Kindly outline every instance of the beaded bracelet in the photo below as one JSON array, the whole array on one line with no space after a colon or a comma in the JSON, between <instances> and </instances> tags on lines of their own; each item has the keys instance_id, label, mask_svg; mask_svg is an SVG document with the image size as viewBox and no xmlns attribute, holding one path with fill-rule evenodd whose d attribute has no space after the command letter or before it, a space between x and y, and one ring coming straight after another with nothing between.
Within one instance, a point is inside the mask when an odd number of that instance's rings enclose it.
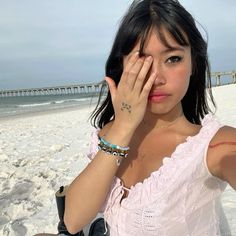
<instances>
[{"instance_id":1,"label":"beaded bracelet","mask_svg":"<svg viewBox=\"0 0 236 236\"><path fill-rule=\"evenodd\" d=\"M102 138L98 136L100 142L98 144L98 149L106 153L106 154L113 155L117 157L117 165L119 166L123 159L124 157L125 159L128 155L128 153L129 147L121 147L117 145L112 144L108 142Z\"/></svg>"},{"instance_id":2,"label":"beaded bracelet","mask_svg":"<svg viewBox=\"0 0 236 236\"><path fill-rule=\"evenodd\" d=\"M115 149L118 149L123 151L127 151L131 148L127 147L123 147L113 144L112 144L100 137L99 138L100 142L101 142L105 145Z\"/></svg>"}]
</instances>

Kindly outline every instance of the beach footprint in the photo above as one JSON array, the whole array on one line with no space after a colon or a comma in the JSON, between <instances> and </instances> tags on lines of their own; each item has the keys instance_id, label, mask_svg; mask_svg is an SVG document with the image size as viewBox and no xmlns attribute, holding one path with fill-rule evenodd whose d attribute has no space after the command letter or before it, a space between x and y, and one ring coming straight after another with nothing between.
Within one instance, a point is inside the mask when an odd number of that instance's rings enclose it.
<instances>
[{"instance_id":1,"label":"beach footprint","mask_svg":"<svg viewBox=\"0 0 236 236\"><path fill-rule=\"evenodd\" d=\"M16 220L11 223L11 227L15 234L15 236L21 236L26 235L27 231L27 229L24 225L21 219L18 219Z\"/></svg>"}]
</instances>

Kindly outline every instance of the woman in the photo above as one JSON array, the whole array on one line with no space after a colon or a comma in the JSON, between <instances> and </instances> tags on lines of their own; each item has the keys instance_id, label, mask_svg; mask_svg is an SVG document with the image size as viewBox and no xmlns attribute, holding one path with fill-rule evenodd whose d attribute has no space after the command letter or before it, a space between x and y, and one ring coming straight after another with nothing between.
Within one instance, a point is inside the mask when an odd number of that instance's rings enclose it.
<instances>
[{"instance_id":1,"label":"woman","mask_svg":"<svg viewBox=\"0 0 236 236\"><path fill-rule=\"evenodd\" d=\"M75 233L82 229L100 211L104 212L104 216L109 228L111 236L154 235L169 236L226 235L230 234L226 224L221 219L222 212L219 198L228 183L236 190L236 128L221 125L211 113L207 103L206 91L207 87L213 103L210 87L210 76L207 55L207 45L197 28L193 18L176 0L140 0L133 3L124 17L118 31L106 65L106 81L109 87L109 91L105 100L94 112L93 119L96 129L92 137L89 156L92 160L82 173L73 181L66 194L65 224L71 233Z\"/></svg>"}]
</instances>

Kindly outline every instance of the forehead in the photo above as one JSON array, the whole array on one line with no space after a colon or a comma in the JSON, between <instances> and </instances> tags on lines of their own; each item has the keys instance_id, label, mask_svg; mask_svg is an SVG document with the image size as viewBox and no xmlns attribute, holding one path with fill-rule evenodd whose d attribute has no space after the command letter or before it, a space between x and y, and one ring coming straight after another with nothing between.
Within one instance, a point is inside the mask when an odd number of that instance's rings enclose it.
<instances>
[{"instance_id":1,"label":"forehead","mask_svg":"<svg viewBox=\"0 0 236 236\"><path fill-rule=\"evenodd\" d=\"M146 35L146 36L140 38L137 42L134 48L134 50L139 50L141 54L150 49L160 50L169 49L184 48L189 47L189 42L187 36L184 32L181 32L183 36L184 40L180 42L179 43L175 37L166 29L163 27L159 29L152 27Z\"/></svg>"}]
</instances>

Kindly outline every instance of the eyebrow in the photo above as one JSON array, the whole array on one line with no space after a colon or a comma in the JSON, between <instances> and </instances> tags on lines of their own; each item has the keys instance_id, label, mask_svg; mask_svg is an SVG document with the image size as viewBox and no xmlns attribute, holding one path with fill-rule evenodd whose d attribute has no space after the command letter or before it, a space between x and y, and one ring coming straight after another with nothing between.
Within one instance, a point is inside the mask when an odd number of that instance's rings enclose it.
<instances>
[{"instance_id":1,"label":"eyebrow","mask_svg":"<svg viewBox=\"0 0 236 236\"><path fill-rule=\"evenodd\" d=\"M185 51L184 47L180 47L176 46L178 47L169 47L162 51L161 53L163 54L175 51Z\"/></svg>"},{"instance_id":2,"label":"eyebrow","mask_svg":"<svg viewBox=\"0 0 236 236\"><path fill-rule=\"evenodd\" d=\"M176 46L177 47L169 47L162 51L161 50L161 54L166 54L171 52L178 51L184 52L185 51L184 47L180 47ZM146 53L144 50L143 54L147 56L152 55L150 53Z\"/></svg>"}]
</instances>

